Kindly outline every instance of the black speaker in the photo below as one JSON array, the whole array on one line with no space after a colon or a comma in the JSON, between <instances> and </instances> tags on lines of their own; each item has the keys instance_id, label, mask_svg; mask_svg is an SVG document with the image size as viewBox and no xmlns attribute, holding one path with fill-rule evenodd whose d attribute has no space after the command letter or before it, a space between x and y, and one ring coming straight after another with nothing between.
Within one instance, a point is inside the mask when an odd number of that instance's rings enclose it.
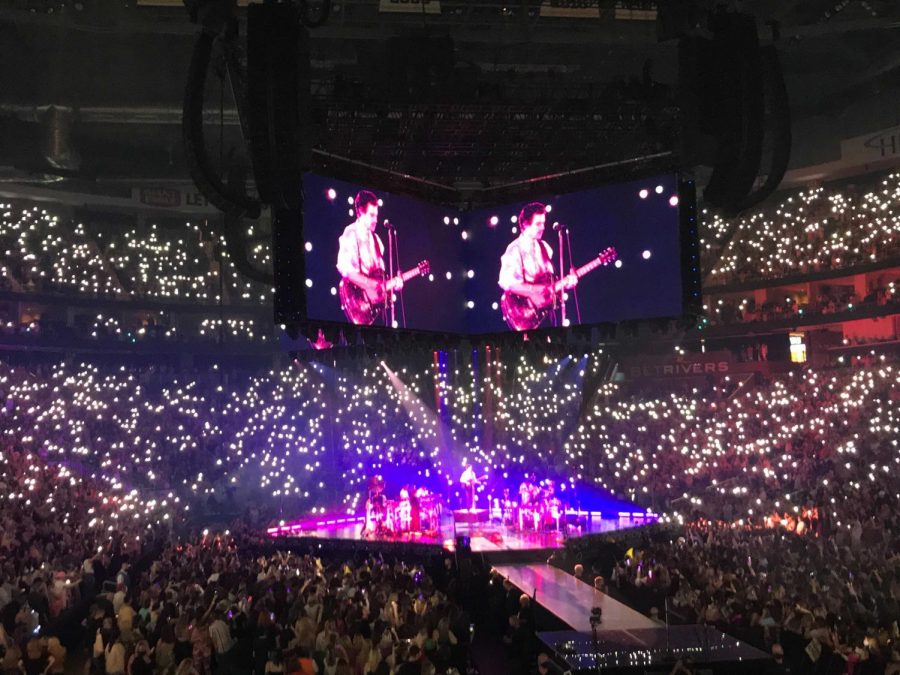
<instances>
[{"instance_id":1,"label":"black speaker","mask_svg":"<svg viewBox=\"0 0 900 675\"><path fill-rule=\"evenodd\" d=\"M310 91L309 38L306 29L301 25L299 11L294 3L275 4L250 4L247 16L247 62L246 109L249 131L249 143L257 189L262 202L285 208L299 208L302 173L309 164L311 153L309 130Z\"/></svg>"},{"instance_id":2,"label":"black speaker","mask_svg":"<svg viewBox=\"0 0 900 675\"><path fill-rule=\"evenodd\" d=\"M734 212L751 191L760 167L765 129L763 83L759 42L755 19L752 15L730 12L717 12L709 20L713 38L685 37L679 45L679 64L682 105L686 125L684 139L687 154L696 162L714 165L713 173L704 192L705 202Z\"/></svg>"}]
</instances>

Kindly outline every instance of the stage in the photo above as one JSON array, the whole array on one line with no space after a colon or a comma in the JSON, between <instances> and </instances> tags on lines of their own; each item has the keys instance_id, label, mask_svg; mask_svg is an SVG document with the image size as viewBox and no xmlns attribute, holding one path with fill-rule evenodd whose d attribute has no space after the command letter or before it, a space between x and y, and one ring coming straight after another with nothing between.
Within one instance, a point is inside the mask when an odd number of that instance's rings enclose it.
<instances>
[{"instance_id":1,"label":"stage","mask_svg":"<svg viewBox=\"0 0 900 675\"><path fill-rule=\"evenodd\" d=\"M459 520L478 520L474 518L455 519L453 513L446 513L441 517L439 529L418 533L402 533L377 536L364 536L365 516L341 515L281 523L267 528L268 536L279 538L296 538L328 540L414 544L440 547L448 551L455 551L458 537L468 537L468 544L473 552L484 553L503 551L533 551L561 548L567 539L590 534L634 528L655 522L657 515L637 511L604 513L599 511L571 511L566 514L575 525L570 525L563 531L552 530L539 532L529 529L521 530L489 519L481 522L459 522Z\"/></svg>"},{"instance_id":2,"label":"stage","mask_svg":"<svg viewBox=\"0 0 900 675\"><path fill-rule=\"evenodd\" d=\"M496 565L492 568L528 596L536 595L535 601L576 631L591 632L590 620L592 608L599 607L602 611L602 624L604 629L624 631L659 627L654 621L596 589L592 586L557 568L546 564L525 565Z\"/></svg>"},{"instance_id":3,"label":"stage","mask_svg":"<svg viewBox=\"0 0 900 675\"><path fill-rule=\"evenodd\" d=\"M546 564L525 564L521 565L493 565L494 570L573 630L538 633L538 637L572 673L657 673L667 675L679 658L709 667L713 672L740 675L760 672L770 655L708 626L678 626L666 627L563 571ZM596 628L590 624L595 607L601 610Z\"/></svg>"}]
</instances>

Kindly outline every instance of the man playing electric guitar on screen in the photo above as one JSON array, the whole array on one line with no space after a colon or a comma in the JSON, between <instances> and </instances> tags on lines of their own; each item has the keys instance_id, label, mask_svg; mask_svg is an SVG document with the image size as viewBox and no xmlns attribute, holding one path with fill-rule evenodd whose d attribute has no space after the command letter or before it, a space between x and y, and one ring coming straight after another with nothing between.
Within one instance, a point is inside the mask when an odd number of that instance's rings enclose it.
<instances>
[{"instance_id":1,"label":"man playing electric guitar on screen","mask_svg":"<svg viewBox=\"0 0 900 675\"><path fill-rule=\"evenodd\" d=\"M501 259L501 267L498 284L504 290L500 304L504 319L513 330L528 330L536 328L549 316L556 322L556 311L564 301L563 292L577 286L580 277L599 266L614 261L616 257L615 249L611 247L603 251L592 261L560 278L555 275L552 260L553 250L542 238L546 224L546 205L533 201L523 207L518 218L519 236L509 244Z\"/></svg>"},{"instance_id":2,"label":"man playing electric guitar on screen","mask_svg":"<svg viewBox=\"0 0 900 675\"><path fill-rule=\"evenodd\" d=\"M354 204L356 220L346 227L339 239L337 268L342 278L340 285L341 306L349 320L355 324L370 325L380 316L384 315L385 305L392 301L393 294L401 290L405 282L413 277L428 273L428 262L424 261L408 271L388 279L384 258L385 247L376 231L379 209L378 198L371 191L363 190L356 195Z\"/></svg>"},{"instance_id":3,"label":"man playing electric guitar on screen","mask_svg":"<svg viewBox=\"0 0 900 675\"><path fill-rule=\"evenodd\" d=\"M549 283L554 277L554 269L552 261L553 250L542 238L546 224L546 206L538 202L532 202L523 207L518 217L519 236L510 243L502 257L499 284L504 292L504 298L509 294L530 299L537 304L542 305L553 298L547 298ZM577 286L578 279L573 275L568 275L562 279L564 290ZM512 326L516 330L524 329Z\"/></svg>"}]
</instances>

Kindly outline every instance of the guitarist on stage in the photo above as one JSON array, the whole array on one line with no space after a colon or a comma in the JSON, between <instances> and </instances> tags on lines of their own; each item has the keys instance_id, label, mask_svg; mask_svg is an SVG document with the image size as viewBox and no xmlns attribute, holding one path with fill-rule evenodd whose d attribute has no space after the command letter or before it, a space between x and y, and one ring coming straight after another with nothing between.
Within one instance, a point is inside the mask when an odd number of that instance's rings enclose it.
<instances>
[{"instance_id":1,"label":"guitarist on stage","mask_svg":"<svg viewBox=\"0 0 900 675\"><path fill-rule=\"evenodd\" d=\"M361 190L356 196L354 204L355 208L356 220L346 227L339 239L339 249L337 263L337 268L343 279L348 280L357 286L373 293L380 285L385 285L385 292L389 293L401 290L403 286L402 276L385 280L386 269L384 259L384 245L379 236L375 233L379 211L378 200L375 194L367 190Z\"/></svg>"},{"instance_id":2,"label":"guitarist on stage","mask_svg":"<svg viewBox=\"0 0 900 675\"><path fill-rule=\"evenodd\" d=\"M511 242L502 256L499 283L504 292L532 299L536 305L546 304L547 294L552 293L552 287L555 280L552 259L553 251L549 244L542 240L546 224L546 206L538 202L532 202L523 207L518 217L519 236ZM566 290L575 287L578 282L578 277L572 273L562 278L562 289Z\"/></svg>"}]
</instances>

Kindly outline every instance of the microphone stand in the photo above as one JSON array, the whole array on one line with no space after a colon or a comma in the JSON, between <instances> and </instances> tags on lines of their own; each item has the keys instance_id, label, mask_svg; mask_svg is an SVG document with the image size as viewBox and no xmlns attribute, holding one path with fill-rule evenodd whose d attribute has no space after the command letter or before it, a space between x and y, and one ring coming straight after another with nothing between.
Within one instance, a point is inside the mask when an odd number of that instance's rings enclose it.
<instances>
[{"instance_id":1,"label":"microphone stand","mask_svg":"<svg viewBox=\"0 0 900 675\"><path fill-rule=\"evenodd\" d=\"M576 320L579 325L581 324L580 304L578 299L577 286L570 290L572 290L576 313ZM575 271L575 267L572 261L573 261L571 242L570 231L566 227L566 237L569 255L569 259L573 275Z\"/></svg>"},{"instance_id":2,"label":"microphone stand","mask_svg":"<svg viewBox=\"0 0 900 675\"><path fill-rule=\"evenodd\" d=\"M388 251L389 255L388 270L388 283L394 278L394 227L386 218L384 224L387 230L388 238ZM385 288L387 305L389 309L389 326L393 329L395 322L395 308L393 300L393 291L388 292Z\"/></svg>"},{"instance_id":3,"label":"microphone stand","mask_svg":"<svg viewBox=\"0 0 900 675\"><path fill-rule=\"evenodd\" d=\"M560 282L564 278L565 272L565 250L563 244L563 231L566 227L555 222L554 226L557 230L558 236ZM566 305L562 294L566 291L562 288L559 300L561 312L560 319L560 325L564 327L566 323ZM556 298L556 293L553 297ZM570 259L571 261L571 252Z\"/></svg>"},{"instance_id":4,"label":"microphone stand","mask_svg":"<svg viewBox=\"0 0 900 675\"><path fill-rule=\"evenodd\" d=\"M397 233L395 228L392 227L391 231L393 235L393 246L395 258L396 274L398 276L402 274L402 270L400 263L399 242ZM396 294L399 299L401 311L402 327L406 328L407 324L403 291L401 288ZM392 327L394 325L392 319ZM392 309L394 306L392 303Z\"/></svg>"}]
</instances>

